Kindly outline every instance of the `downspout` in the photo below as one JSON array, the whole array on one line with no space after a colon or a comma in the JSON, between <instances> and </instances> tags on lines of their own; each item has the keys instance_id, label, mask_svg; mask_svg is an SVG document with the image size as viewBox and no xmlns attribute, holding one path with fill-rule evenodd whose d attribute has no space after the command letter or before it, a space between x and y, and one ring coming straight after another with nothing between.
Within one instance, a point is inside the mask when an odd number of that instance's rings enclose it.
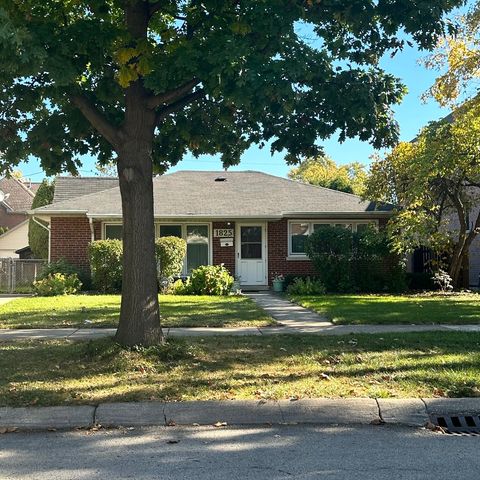
<instances>
[{"instance_id":1,"label":"downspout","mask_svg":"<svg viewBox=\"0 0 480 480\"><path fill-rule=\"evenodd\" d=\"M51 257L51 228L48 226L39 221L32 215L31 217L34 222L40 226L48 231L48 263L50 263Z\"/></svg>"},{"instance_id":2,"label":"downspout","mask_svg":"<svg viewBox=\"0 0 480 480\"><path fill-rule=\"evenodd\" d=\"M88 217L89 224L90 228L91 236L91 242L93 243L95 240L95 234L94 230L93 219L90 217ZM92 276L92 268L90 263L90 279Z\"/></svg>"},{"instance_id":3,"label":"downspout","mask_svg":"<svg viewBox=\"0 0 480 480\"><path fill-rule=\"evenodd\" d=\"M94 242L95 240L94 228L93 223L93 219L90 217L88 217L90 229L91 235L91 242Z\"/></svg>"}]
</instances>

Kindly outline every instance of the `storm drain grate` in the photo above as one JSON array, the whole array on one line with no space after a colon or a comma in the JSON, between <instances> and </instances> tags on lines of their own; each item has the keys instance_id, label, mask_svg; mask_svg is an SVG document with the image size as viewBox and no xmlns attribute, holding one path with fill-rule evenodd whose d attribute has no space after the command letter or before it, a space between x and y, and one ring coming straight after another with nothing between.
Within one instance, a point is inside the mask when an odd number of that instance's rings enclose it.
<instances>
[{"instance_id":1,"label":"storm drain grate","mask_svg":"<svg viewBox=\"0 0 480 480\"><path fill-rule=\"evenodd\" d=\"M447 434L458 435L475 435L480 436L480 415L444 415L436 414L431 416L431 420L434 425L440 427L441 431Z\"/></svg>"}]
</instances>

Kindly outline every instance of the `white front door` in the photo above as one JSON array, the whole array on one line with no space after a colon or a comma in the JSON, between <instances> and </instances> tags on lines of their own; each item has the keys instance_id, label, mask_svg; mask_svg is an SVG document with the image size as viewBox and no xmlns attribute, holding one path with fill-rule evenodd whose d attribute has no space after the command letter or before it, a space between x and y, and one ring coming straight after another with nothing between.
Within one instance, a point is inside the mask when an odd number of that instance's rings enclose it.
<instances>
[{"instance_id":1,"label":"white front door","mask_svg":"<svg viewBox=\"0 0 480 480\"><path fill-rule=\"evenodd\" d=\"M250 223L246 224L237 224L237 236L236 240L237 256L237 274L240 278L240 284L251 286L267 284L266 260L265 228L265 224L261 223Z\"/></svg>"}]
</instances>

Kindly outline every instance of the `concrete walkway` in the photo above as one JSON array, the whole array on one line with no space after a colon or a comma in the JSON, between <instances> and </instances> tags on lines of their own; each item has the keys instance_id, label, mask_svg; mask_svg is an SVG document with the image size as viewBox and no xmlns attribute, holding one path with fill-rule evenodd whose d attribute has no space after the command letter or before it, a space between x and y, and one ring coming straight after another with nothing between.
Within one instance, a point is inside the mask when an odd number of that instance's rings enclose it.
<instances>
[{"instance_id":1,"label":"concrete walkway","mask_svg":"<svg viewBox=\"0 0 480 480\"><path fill-rule=\"evenodd\" d=\"M334 325L326 318L297 304L295 304L279 296L266 292L258 292L253 293L246 293L246 296L253 300L259 306L282 325L288 327L298 328L309 327L330 327Z\"/></svg>"}]
</instances>

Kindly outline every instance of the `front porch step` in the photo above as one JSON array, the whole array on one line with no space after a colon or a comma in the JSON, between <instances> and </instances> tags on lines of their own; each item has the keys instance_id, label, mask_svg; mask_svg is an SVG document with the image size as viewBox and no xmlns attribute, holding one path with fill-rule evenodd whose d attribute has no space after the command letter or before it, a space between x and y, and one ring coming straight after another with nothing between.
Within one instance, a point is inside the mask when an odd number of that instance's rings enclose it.
<instances>
[{"instance_id":1,"label":"front porch step","mask_svg":"<svg viewBox=\"0 0 480 480\"><path fill-rule=\"evenodd\" d=\"M247 285L242 285L241 288L242 292L251 292L268 291L270 290L270 286L266 285L255 285L251 286Z\"/></svg>"}]
</instances>

